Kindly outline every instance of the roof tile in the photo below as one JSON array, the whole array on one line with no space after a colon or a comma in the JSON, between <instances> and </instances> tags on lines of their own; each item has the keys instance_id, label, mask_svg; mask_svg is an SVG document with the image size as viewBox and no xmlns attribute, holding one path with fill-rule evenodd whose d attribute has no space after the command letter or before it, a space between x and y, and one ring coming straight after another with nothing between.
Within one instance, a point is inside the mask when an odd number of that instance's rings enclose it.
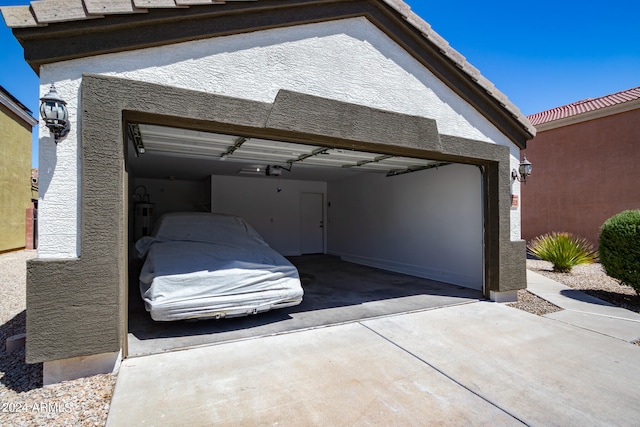
<instances>
[{"instance_id":1,"label":"roof tile","mask_svg":"<svg viewBox=\"0 0 640 427\"><path fill-rule=\"evenodd\" d=\"M174 0L133 0L133 3L136 8L168 8L177 7Z\"/></svg>"},{"instance_id":2,"label":"roof tile","mask_svg":"<svg viewBox=\"0 0 640 427\"><path fill-rule=\"evenodd\" d=\"M406 18L411 12L411 8L408 4L401 0L383 0L385 3L394 9L399 13Z\"/></svg>"},{"instance_id":3,"label":"roof tile","mask_svg":"<svg viewBox=\"0 0 640 427\"><path fill-rule=\"evenodd\" d=\"M43 0L30 2L35 16L38 23L49 23L82 20L100 17L93 15L88 15L85 10L82 0Z\"/></svg>"},{"instance_id":4,"label":"roof tile","mask_svg":"<svg viewBox=\"0 0 640 427\"><path fill-rule=\"evenodd\" d=\"M430 25L418 15L411 11L406 17L405 20L422 33L426 33L432 30Z\"/></svg>"},{"instance_id":5,"label":"roof tile","mask_svg":"<svg viewBox=\"0 0 640 427\"><path fill-rule=\"evenodd\" d=\"M580 115L586 113L636 100L640 100L640 87L637 87L597 98L590 98L534 114L528 116L528 118L533 125L536 126L553 121Z\"/></svg>"},{"instance_id":6,"label":"roof tile","mask_svg":"<svg viewBox=\"0 0 640 427\"><path fill-rule=\"evenodd\" d=\"M42 26L46 25L46 24L38 22L33 14L33 10L27 6L2 6L0 10L7 26L11 28L18 28Z\"/></svg>"},{"instance_id":7,"label":"roof tile","mask_svg":"<svg viewBox=\"0 0 640 427\"><path fill-rule=\"evenodd\" d=\"M176 5L180 6L199 5L206 5L214 3L222 3L218 1L206 0L175 0Z\"/></svg>"},{"instance_id":8,"label":"roof tile","mask_svg":"<svg viewBox=\"0 0 640 427\"><path fill-rule=\"evenodd\" d=\"M145 12L147 9L134 8L133 4L131 0L111 0L107 2L103 0L84 0L84 4L88 13L92 15L131 13L138 12Z\"/></svg>"}]
</instances>

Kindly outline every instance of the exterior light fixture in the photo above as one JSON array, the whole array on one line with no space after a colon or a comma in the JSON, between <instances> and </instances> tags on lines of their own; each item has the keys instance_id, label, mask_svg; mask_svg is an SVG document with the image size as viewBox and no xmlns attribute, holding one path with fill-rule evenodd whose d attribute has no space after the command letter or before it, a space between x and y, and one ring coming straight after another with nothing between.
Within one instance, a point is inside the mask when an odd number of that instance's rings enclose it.
<instances>
[{"instance_id":1,"label":"exterior light fixture","mask_svg":"<svg viewBox=\"0 0 640 427\"><path fill-rule=\"evenodd\" d=\"M66 103L58 94L53 83L52 83L48 93L40 99L40 114L44 121L46 126L54 136L55 143L57 144L59 140L68 134L70 130L70 124L68 118L68 111L66 107Z\"/></svg>"},{"instance_id":2,"label":"exterior light fixture","mask_svg":"<svg viewBox=\"0 0 640 427\"><path fill-rule=\"evenodd\" d=\"M523 159L519 166L518 172L514 168L511 174L513 179L521 182L526 183L527 178L532 172L532 165L527 159L525 154Z\"/></svg>"}]
</instances>

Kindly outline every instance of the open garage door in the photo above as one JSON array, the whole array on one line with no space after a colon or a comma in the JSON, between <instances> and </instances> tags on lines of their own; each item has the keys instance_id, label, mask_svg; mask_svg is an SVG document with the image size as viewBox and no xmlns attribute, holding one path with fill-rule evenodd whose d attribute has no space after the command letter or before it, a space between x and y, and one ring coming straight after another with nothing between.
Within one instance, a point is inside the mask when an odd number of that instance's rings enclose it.
<instances>
[{"instance_id":1,"label":"open garage door","mask_svg":"<svg viewBox=\"0 0 640 427\"><path fill-rule=\"evenodd\" d=\"M226 339L281 332L280 324L293 317L295 321L282 328L306 328L333 322L340 322L460 302L467 298L482 298L484 270L482 173L476 166L397 156L387 152L377 153L351 150L324 145L312 145L134 123L128 125L129 138L128 165L130 189L144 202L152 204L155 218L167 212L201 210L240 216L250 223L271 247L291 260L301 273L305 295L303 305L257 319L226 320L227 324L191 325L177 333L177 325L153 324L137 303L136 268L132 268L130 303L137 313L130 313L129 328L135 342L130 344L130 354L163 351L166 341L158 348L153 337L176 335L175 347L199 344L215 335ZM327 316L316 325L300 314L301 309L317 311L311 318L322 318L318 313L325 309ZM135 228L135 219L132 215L129 228ZM130 254L132 265L136 265L135 254ZM335 314L338 307L347 313ZM349 282L349 288L339 287Z\"/></svg>"}]
</instances>

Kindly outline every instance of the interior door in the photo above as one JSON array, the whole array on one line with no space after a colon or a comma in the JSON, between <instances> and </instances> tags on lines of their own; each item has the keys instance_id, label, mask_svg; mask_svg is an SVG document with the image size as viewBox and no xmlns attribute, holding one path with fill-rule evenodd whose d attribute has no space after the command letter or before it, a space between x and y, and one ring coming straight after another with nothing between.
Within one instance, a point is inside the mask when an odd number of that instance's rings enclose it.
<instances>
[{"instance_id":1,"label":"interior door","mask_svg":"<svg viewBox=\"0 0 640 427\"><path fill-rule=\"evenodd\" d=\"M323 204L323 193L301 193L300 213L301 215L301 254L315 254L324 252L324 227Z\"/></svg>"}]
</instances>

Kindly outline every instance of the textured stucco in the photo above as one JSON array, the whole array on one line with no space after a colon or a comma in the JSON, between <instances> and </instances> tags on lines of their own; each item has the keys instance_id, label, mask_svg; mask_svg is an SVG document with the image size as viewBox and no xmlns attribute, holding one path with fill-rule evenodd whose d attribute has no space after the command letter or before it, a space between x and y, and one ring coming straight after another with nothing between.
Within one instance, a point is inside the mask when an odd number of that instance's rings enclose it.
<instances>
[{"instance_id":1,"label":"textured stucco","mask_svg":"<svg viewBox=\"0 0 640 427\"><path fill-rule=\"evenodd\" d=\"M521 239L521 217L522 201L521 192L522 184L517 180L511 179L510 194L513 195L518 196L518 203L516 206L512 206L510 215L511 217L511 240L516 241ZM511 176L511 171L515 170L518 171L520 163L520 154L519 149L510 146L510 169L509 176Z\"/></svg>"},{"instance_id":2,"label":"textured stucco","mask_svg":"<svg viewBox=\"0 0 640 427\"><path fill-rule=\"evenodd\" d=\"M56 87L58 93L67 103L71 125L69 134L56 144L52 135L42 122L39 127L39 235L38 256L42 258L74 258L80 256L80 237L79 226L80 218L79 205L81 184L79 178L81 172L80 149L78 134L80 125L77 114L80 93L79 88L69 82L57 82ZM41 80L40 97L48 93L52 81Z\"/></svg>"},{"instance_id":3,"label":"textured stucco","mask_svg":"<svg viewBox=\"0 0 640 427\"><path fill-rule=\"evenodd\" d=\"M25 124L8 109L0 104L0 145L2 152L0 159L0 252L26 247L25 235L26 231L26 210L31 206L31 128Z\"/></svg>"},{"instance_id":4,"label":"textured stucco","mask_svg":"<svg viewBox=\"0 0 640 427\"><path fill-rule=\"evenodd\" d=\"M81 158L74 161L82 163L82 179L78 178L79 187L73 190L82 193L82 218L79 238L83 243L80 257L67 259L42 256L42 250L37 258L27 263L27 361L31 363L119 351L126 347L126 289L123 285L126 281L126 244L127 200L124 196L128 178L124 171L124 146L121 140L122 130L121 107L107 97L99 97L89 89L85 92L80 91L84 99L82 127L76 134L80 135L79 141L72 146L67 139L59 142L79 151ZM110 103L112 115L104 115L101 111L109 111ZM43 201L52 195L46 190Z\"/></svg>"},{"instance_id":5,"label":"textured stucco","mask_svg":"<svg viewBox=\"0 0 640 427\"><path fill-rule=\"evenodd\" d=\"M48 138L48 131L41 129L41 182L45 183L40 205L42 218L40 256L62 258L80 256L79 223L81 216L78 208L80 167L77 148L77 113L81 73L87 72L113 76L268 103L273 102L278 92L283 89L404 114L429 118L437 121L438 133L508 146L512 153L512 163L518 167L518 148L483 116L365 18L343 20L283 28L78 59L43 66L40 73L43 93L51 81L55 82L61 96L68 101L72 126L70 135L56 147ZM513 239L519 239L519 209L510 212ZM513 191L519 191L517 182Z\"/></svg>"}]
</instances>

